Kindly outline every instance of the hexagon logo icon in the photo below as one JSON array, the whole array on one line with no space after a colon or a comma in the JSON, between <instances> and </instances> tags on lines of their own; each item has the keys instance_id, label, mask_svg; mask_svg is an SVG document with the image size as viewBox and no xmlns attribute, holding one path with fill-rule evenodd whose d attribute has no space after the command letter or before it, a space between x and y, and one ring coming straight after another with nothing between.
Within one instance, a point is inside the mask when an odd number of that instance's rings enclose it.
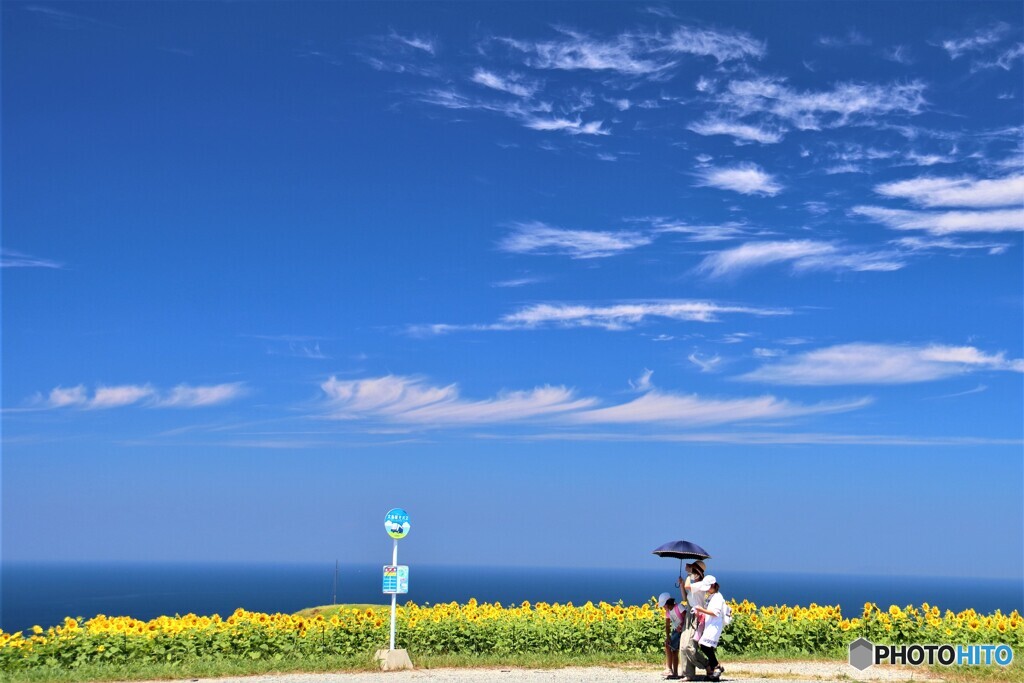
<instances>
[{"instance_id":1,"label":"hexagon logo icon","mask_svg":"<svg viewBox=\"0 0 1024 683\"><path fill-rule=\"evenodd\" d=\"M862 671L872 666L874 658L874 644L864 638L858 638L849 645L849 664L858 670Z\"/></svg>"}]
</instances>

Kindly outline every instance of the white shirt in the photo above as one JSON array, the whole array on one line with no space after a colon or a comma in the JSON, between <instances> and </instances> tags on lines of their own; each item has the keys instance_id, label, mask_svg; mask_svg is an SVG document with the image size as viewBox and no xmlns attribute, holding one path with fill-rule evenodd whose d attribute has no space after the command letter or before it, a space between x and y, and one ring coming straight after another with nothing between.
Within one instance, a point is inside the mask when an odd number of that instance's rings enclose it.
<instances>
[{"instance_id":1,"label":"white shirt","mask_svg":"<svg viewBox=\"0 0 1024 683\"><path fill-rule=\"evenodd\" d=\"M702 582L694 582L690 579L686 579L690 584L687 599L691 608L694 607L703 606L706 594L706 590L701 590L698 588Z\"/></svg>"},{"instance_id":2,"label":"white shirt","mask_svg":"<svg viewBox=\"0 0 1024 683\"><path fill-rule=\"evenodd\" d=\"M706 609L715 616L704 614L705 622L703 635L699 641L699 644L711 647L717 647L724 625L723 618L725 603L724 597L719 593L715 593L710 599Z\"/></svg>"}]
</instances>

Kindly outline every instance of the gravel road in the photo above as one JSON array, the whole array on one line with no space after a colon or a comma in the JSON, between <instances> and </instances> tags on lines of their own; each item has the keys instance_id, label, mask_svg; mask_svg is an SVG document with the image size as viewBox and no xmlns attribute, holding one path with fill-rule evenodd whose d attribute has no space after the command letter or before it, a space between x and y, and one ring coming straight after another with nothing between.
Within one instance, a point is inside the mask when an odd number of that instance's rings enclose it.
<instances>
[{"instance_id":1,"label":"gravel road","mask_svg":"<svg viewBox=\"0 0 1024 683\"><path fill-rule=\"evenodd\" d=\"M571 667L560 669L485 668L422 669L409 671L304 674L272 674L235 678L202 679L203 683L214 681L218 683L383 683L393 681L397 683L418 683L422 681L445 683L657 683L664 679L662 669L654 667ZM844 663L808 662L747 662L729 665L722 681L728 683L767 682L808 683L866 681L942 681L927 670L895 667L872 667L862 673Z\"/></svg>"}]
</instances>

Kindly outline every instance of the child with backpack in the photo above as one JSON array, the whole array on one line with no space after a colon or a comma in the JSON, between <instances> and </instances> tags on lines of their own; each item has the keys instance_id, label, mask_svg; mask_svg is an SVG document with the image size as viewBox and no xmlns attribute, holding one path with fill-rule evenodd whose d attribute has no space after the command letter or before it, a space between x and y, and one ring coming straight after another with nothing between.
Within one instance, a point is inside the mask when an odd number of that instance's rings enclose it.
<instances>
[{"instance_id":1,"label":"child with backpack","mask_svg":"<svg viewBox=\"0 0 1024 683\"><path fill-rule=\"evenodd\" d=\"M665 629L666 633L665 646L666 657L669 673L665 680L676 680L680 678L678 674L680 642L686 621L686 610L676 603L674 598L668 593L662 593L658 599L659 606L665 610Z\"/></svg>"}]
</instances>

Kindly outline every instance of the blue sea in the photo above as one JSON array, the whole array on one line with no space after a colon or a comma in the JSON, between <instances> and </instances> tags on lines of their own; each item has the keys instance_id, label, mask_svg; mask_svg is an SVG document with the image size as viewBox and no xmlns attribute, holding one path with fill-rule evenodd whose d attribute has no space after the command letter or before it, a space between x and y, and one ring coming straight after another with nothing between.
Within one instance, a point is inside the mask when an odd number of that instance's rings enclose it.
<instances>
[{"instance_id":1,"label":"blue sea","mask_svg":"<svg viewBox=\"0 0 1024 683\"><path fill-rule=\"evenodd\" d=\"M56 624L66 616L126 615L141 619L185 613L228 615L238 607L261 612L289 612L333 602L335 566L331 564L218 564L5 564L0 567L0 628L8 632ZM859 615L865 601L903 606L925 602L955 611L971 607L983 612L1024 610L1024 584L1017 580L825 575L724 572L716 574L726 598L747 599L759 604L839 604L846 615ZM603 601L638 604L663 591L674 592L675 569L511 568L411 565L409 594L399 598L420 603L463 602L473 597L486 602L518 603L524 600L579 603ZM387 604L391 599L381 594L381 565L342 565L338 573L337 602Z\"/></svg>"}]
</instances>

